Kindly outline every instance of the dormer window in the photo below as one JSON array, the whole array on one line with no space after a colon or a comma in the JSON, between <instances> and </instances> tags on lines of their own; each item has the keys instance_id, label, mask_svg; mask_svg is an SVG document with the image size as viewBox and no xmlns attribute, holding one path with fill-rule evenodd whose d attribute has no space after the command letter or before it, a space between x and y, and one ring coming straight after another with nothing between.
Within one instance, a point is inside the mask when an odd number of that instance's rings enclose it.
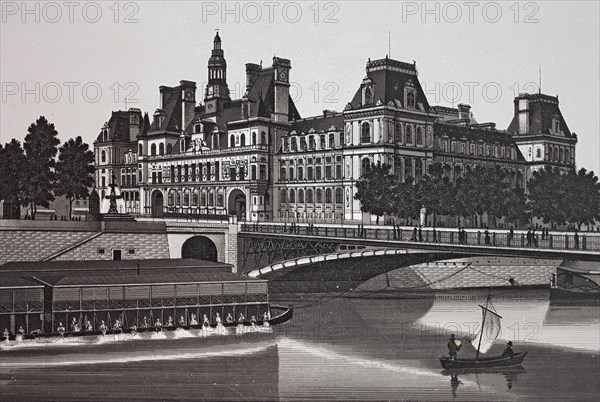
<instances>
[{"instance_id":1,"label":"dormer window","mask_svg":"<svg viewBox=\"0 0 600 402\"><path fill-rule=\"evenodd\" d=\"M559 117L555 115L553 118L552 123L552 127L554 135L555 134L559 134L560 132L560 121Z\"/></svg>"},{"instance_id":2,"label":"dormer window","mask_svg":"<svg viewBox=\"0 0 600 402\"><path fill-rule=\"evenodd\" d=\"M362 104L365 105L372 105L373 103L373 88L372 83L369 78L366 83L363 83L362 100Z\"/></svg>"},{"instance_id":3,"label":"dormer window","mask_svg":"<svg viewBox=\"0 0 600 402\"><path fill-rule=\"evenodd\" d=\"M407 92L406 102L407 108L415 109L415 93L413 92L409 92L408 94Z\"/></svg>"},{"instance_id":4,"label":"dormer window","mask_svg":"<svg viewBox=\"0 0 600 402\"><path fill-rule=\"evenodd\" d=\"M416 107L416 90L412 81L408 81L405 86L404 89L404 100L405 108L410 109L415 109Z\"/></svg>"},{"instance_id":5,"label":"dormer window","mask_svg":"<svg viewBox=\"0 0 600 402\"><path fill-rule=\"evenodd\" d=\"M194 127L194 133L200 133L201 131L201 124L195 124Z\"/></svg>"}]
</instances>

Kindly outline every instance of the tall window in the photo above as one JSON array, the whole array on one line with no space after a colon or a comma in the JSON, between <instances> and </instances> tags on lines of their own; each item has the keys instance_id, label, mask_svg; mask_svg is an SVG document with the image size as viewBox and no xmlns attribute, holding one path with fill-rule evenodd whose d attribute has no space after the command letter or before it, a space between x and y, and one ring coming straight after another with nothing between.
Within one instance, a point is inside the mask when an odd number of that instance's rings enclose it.
<instances>
[{"instance_id":1,"label":"tall window","mask_svg":"<svg viewBox=\"0 0 600 402\"><path fill-rule=\"evenodd\" d=\"M369 123L365 122L363 124L362 122L361 137L361 143L370 143L371 141L370 127Z\"/></svg>"},{"instance_id":2,"label":"tall window","mask_svg":"<svg viewBox=\"0 0 600 402\"><path fill-rule=\"evenodd\" d=\"M295 191L294 189L290 189L289 192L289 203L294 203L296 202Z\"/></svg>"},{"instance_id":3,"label":"tall window","mask_svg":"<svg viewBox=\"0 0 600 402\"><path fill-rule=\"evenodd\" d=\"M230 146L232 149L235 145L235 136L232 134L230 137Z\"/></svg>"},{"instance_id":4,"label":"tall window","mask_svg":"<svg viewBox=\"0 0 600 402\"><path fill-rule=\"evenodd\" d=\"M261 145L268 145L267 142L266 138L266 134L263 130L263 132L261 132Z\"/></svg>"},{"instance_id":5,"label":"tall window","mask_svg":"<svg viewBox=\"0 0 600 402\"><path fill-rule=\"evenodd\" d=\"M343 189L338 187L335 191L335 200L336 204L342 204L343 202Z\"/></svg>"},{"instance_id":6,"label":"tall window","mask_svg":"<svg viewBox=\"0 0 600 402\"><path fill-rule=\"evenodd\" d=\"M260 180L266 180L266 166L264 165L260 165L259 168Z\"/></svg>"},{"instance_id":7,"label":"tall window","mask_svg":"<svg viewBox=\"0 0 600 402\"><path fill-rule=\"evenodd\" d=\"M307 168L307 178L309 181L314 180L313 168L314 167L310 166L308 167Z\"/></svg>"},{"instance_id":8,"label":"tall window","mask_svg":"<svg viewBox=\"0 0 600 402\"><path fill-rule=\"evenodd\" d=\"M167 144L167 154L171 154L172 149L172 145L171 144Z\"/></svg>"},{"instance_id":9,"label":"tall window","mask_svg":"<svg viewBox=\"0 0 600 402\"><path fill-rule=\"evenodd\" d=\"M316 166L316 180L322 180L322 167L320 166Z\"/></svg>"},{"instance_id":10,"label":"tall window","mask_svg":"<svg viewBox=\"0 0 600 402\"><path fill-rule=\"evenodd\" d=\"M297 177L299 181L304 180L304 174L303 167L298 167L298 173Z\"/></svg>"},{"instance_id":11,"label":"tall window","mask_svg":"<svg viewBox=\"0 0 600 402\"><path fill-rule=\"evenodd\" d=\"M400 124L396 124L395 127L395 142L402 142L401 131L401 126Z\"/></svg>"},{"instance_id":12,"label":"tall window","mask_svg":"<svg viewBox=\"0 0 600 402\"><path fill-rule=\"evenodd\" d=\"M138 147L138 156L141 156L143 153L143 149L142 144L139 144Z\"/></svg>"},{"instance_id":13,"label":"tall window","mask_svg":"<svg viewBox=\"0 0 600 402\"><path fill-rule=\"evenodd\" d=\"M256 145L257 141L257 136L256 132L252 132L252 145Z\"/></svg>"},{"instance_id":14,"label":"tall window","mask_svg":"<svg viewBox=\"0 0 600 402\"><path fill-rule=\"evenodd\" d=\"M257 178L257 172L256 165L252 165L251 168L251 178L252 180L256 180Z\"/></svg>"},{"instance_id":15,"label":"tall window","mask_svg":"<svg viewBox=\"0 0 600 402\"><path fill-rule=\"evenodd\" d=\"M241 134L240 137L240 146L242 147L246 145L245 140L245 134Z\"/></svg>"},{"instance_id":16,"label":"tall window","mask_svg":"<svg viewBox=\"0 0 600 402\"><path fill-rule=\"evenodd\" d=\"M407 95L407 107L410 108L415 108L415 93L411 91Z\"/></svg>"},{"instance_id":17,"label":"tall window","mask_svg":"<svg viewBox=\"0 0 600 402\"><path fill-rule=\"evenodd\" d=\"M281 203L287 203L287 191L286 189L282 189L281 192Z\"/></svg>"},{"instance_id":18,"label":"tall window","mask_svg":"<svg viewBox=\"0 0 600 402\"><path fill-rule=\"evenodd\" d=\"M370 159L365 157L365 158L362 159L361 166L362 166L361 175L363 175L370 169L371 165Z\"/></svg>"},{"instance_id":19,"label":"tall window","mask_svg":"<svg viewBox=\"0 0 600 402\"><path fill-rule=\"evenodd\" d=\"M305 200L304 195L304 191L303 189L299 189L298 192L298 203L303 204L304 204Z\"/></svg>"},{"instance_id":20,"label":"tall window","mask_svg":"<svg viewBox=\"0 0 600 402\"><path fill-rule=\"evenodd\" d=\"M164 155L164 143L160 143L159 146L159 155Z\"/></svg>"},{"instance_id":21,"label":"tall window","mask_svg":"<svg viewBox=\"0 0 600 402\"><path fill-rule=\"evenodd\" d=\"M286 168L282 166L280 169L280 179L281 181L285 181L286 179Z\"/></svg>"},{"instance_id":22,"label":"tall window","mask_svg":"<svg viewBox=\"0 0 600 402\"><path fill-rule=\"evenodd\" d=\"M106 153L103 149L101 152L101 162L104 163L106 162Z\"/></svg>"},{"instance_id":23,"label":"tall window","mask_svg":"<svg viewBox=\"0 0 600 402\"><path fill-rule=\"evenodd\" d=\"M151 156L155 156L156 154L156 144L152 144L151 147Z\"/></svg>"},{"instance_id":24,"label":"tall window","mask_svg":"<svg viewBox=\"0 0 600 402\"><path fill-rule=\"evenodd\" d=\"M311 189L307 189L306 194L306 203L313 203L314 201L313 194L313 190Z\"/></svg>"},{"instance_id":25,"label":"tall window","mask_svg":"<svg viewBox=\"0 0 600 402\"><path fill-rule=\"evenodd\" d=\"M316 203L318 203L318 204L323 202L323 193L322 189L317 189L316 192Z\"/></svg>"},{"instance_id":26,"label":"tall window","mask_svg":"<svg viewBox=\"0 0 600 402\"><path fill-rule=\"evenodd\" d=\"M329 134L328 138L329 142L329 146L330 148L334 148L335 146L335 135L333 134Z\"/></svg>"},{"instance_id":27,"label":"tall window","mask_svg":"<svg viewBox=\"0 0 600 402\"><path fill-rule=\"evenodd\" d=\"M422 145L423 143L423 135L422 130L419 126L416 131L416 144L418 145Z\"/></svg>"},{"instance_id":28,"label":"tall window","mask_svg":"<svg viewBox=\"0 0 600 402\"><path fill-rule=\"evenodd\" d=\"M291 167L289 169L289 180L294 180L294 169L295 168Z\"/></svg>"},{"instance_id":29,"label":"tall window","mask_svg":"<svg viewBox=\"0 0 600 402\"><path fill-rule=\"evenodd\" d=\"M412 127L408 125L407 125L405 129L406 141L407 144L412 144L413 140L412 135Z\"/></svg>"},{"instance_id":30,"label":"tall window","mask_svg":"<svg viewBox=\"0 0 600 402\"><path fill-rule=\"evenodd\" d=\"M332 190L331 188L327 188L325 191L325 202L329 204L332 203L333 203L332 196Z\"/></svg>"}]
</instances>

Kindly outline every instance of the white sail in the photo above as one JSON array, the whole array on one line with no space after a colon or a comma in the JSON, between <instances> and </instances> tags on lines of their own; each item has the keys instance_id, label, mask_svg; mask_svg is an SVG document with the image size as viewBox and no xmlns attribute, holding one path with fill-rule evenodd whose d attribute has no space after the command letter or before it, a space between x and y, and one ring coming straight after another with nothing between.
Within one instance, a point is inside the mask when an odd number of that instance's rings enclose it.
<instances>
[{"instance_id":1,"label":"white sail","mask_svg":"<svg viewBox=\"0 0 600 402\"><path fill-rule=\"evenodd\" d=\"M482 327L478 335L473 339L472 344L477 348L480 353L486 353L491 347L498 336L501 329L500 317L499 315L483 306L481 306L483 316Z\"/></svg>"}]
</instances>

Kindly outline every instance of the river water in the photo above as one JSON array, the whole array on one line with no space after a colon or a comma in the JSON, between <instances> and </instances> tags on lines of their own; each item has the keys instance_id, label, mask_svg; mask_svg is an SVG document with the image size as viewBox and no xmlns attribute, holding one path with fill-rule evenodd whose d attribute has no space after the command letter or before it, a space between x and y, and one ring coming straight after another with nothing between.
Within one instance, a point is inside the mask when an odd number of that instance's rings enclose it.
<instances>
[{"instance_id":1,"label":"river water","mask_svg":"<svg viewBox=\"0 0 600 402\"><path fill-rule=\"evenodd\" d=\"M151 399L264 400L539 400L600 400L600 321L597 307L550 306L548 292L540 291L493 293L493 305L502 318L503 330L488 355L500 354L507 340L513 341L515 351L528 351L522 368L491 372L450 374L440 369L439 358L447 353L447 337L451 332L464 341L460 357L475 357L475 350L468 341L476 330L481 317L480 304L485 302L486 293L454 293L450 296L425 294L403 299L401 294L377 298L357 298L333 295L286 298L295 308L293 321L259 332L204 337L198 333L167 334L165 339L147 336L141 339L116 339L109 337L89 343L58 341L47 344L4 346L0 350L0 394L3 400L147 400Z\"/></svg>"}]
</instances>

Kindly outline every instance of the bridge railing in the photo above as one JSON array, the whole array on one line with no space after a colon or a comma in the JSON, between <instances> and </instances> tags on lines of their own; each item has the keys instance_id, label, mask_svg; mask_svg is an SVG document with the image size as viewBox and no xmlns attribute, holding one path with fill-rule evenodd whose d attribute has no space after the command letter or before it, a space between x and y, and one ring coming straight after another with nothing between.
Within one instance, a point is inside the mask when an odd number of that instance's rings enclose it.
<instances>
[{"instance_id":1,"label":"bridge railing","mask_svg":"<svg viewBox=\"0 0 600 402\"><path fill-rule=\"evenodd\" d=\"M287 235L303 235L308 237L363 239L397 241L421 243L467 245L490 247L501 247L560 250L600 251L600 236L581 233L555 233L544 236L540 233L529 234L522 232L514 232L490 230L471 230L460 232L457 230L425 228L419 229L385 227L379 228L365 227L358 225L353 226L343 225L318 226L307 224L285 224L245 223L241 225L241 232L278 234Z\"/></svg>"}]
</instances>

